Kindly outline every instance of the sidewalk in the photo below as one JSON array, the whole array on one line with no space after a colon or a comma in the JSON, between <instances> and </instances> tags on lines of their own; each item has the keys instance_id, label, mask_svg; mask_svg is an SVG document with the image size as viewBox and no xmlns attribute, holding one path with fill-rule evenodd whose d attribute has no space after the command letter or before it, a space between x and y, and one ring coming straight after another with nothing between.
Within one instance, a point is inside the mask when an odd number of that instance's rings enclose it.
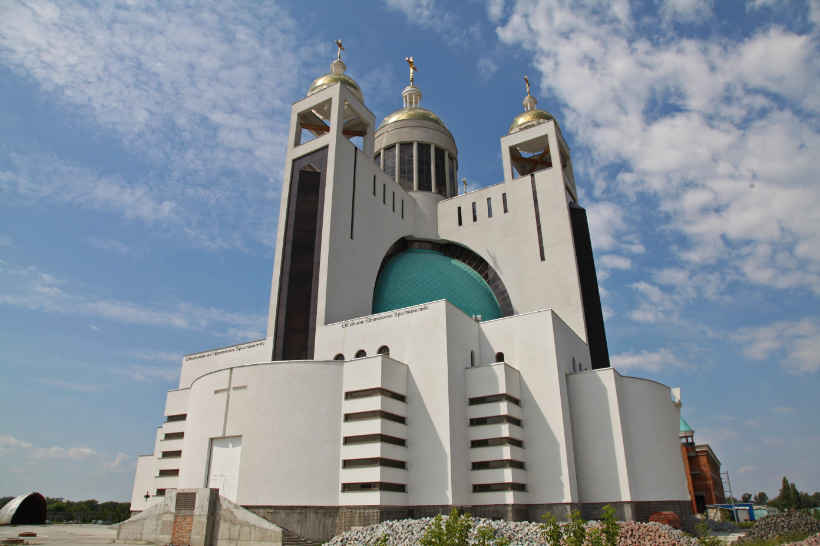
<instances>
[{"instance_id":1,"label":"sidewalk","mask_svg":"<svg viewBox=\"0 0 820 546\"><path fill-rule=\"evenodd\" d=\"M26 532L38 533L36 537L23 537L25 541L32 545L85 546L111 544L116 537L116 529L111 529L106 525L80 524L54 524L50 525L32 525L4 526L0 527L0 540L8 538L17 538L19 533Z\"/></svg>"}]
</instances>

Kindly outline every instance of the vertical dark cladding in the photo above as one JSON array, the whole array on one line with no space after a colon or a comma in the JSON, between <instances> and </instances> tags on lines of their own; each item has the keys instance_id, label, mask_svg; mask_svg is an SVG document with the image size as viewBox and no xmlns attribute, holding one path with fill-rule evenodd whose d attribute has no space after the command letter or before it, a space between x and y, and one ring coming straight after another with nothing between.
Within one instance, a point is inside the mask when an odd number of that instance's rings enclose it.
<instances>
[{"instance_id":1,"label":"vertical dark cladding","mask_svg":"<svg viewBox=\"0 0 820 546\"><path fill-rule=\"evenodd\" d=\"M291 176L285 230L278 299L273 359L278 360L292 360L313 359L314 351L321 243L328 149L324 148L293 161Z\"/></svg>"},{"instance_id":2,"label":"vertical dark cladding","mask_svg":"<svg viewBox=\"0 0 820 546\"><path fill-rule=\"evenodd\" d=\"M598 285L586 213L585 209L571 202L569 208L578 271L582 294L584 314L592 367L597 369L610 367L610 362Z\"/></svg>"}]
</instances>

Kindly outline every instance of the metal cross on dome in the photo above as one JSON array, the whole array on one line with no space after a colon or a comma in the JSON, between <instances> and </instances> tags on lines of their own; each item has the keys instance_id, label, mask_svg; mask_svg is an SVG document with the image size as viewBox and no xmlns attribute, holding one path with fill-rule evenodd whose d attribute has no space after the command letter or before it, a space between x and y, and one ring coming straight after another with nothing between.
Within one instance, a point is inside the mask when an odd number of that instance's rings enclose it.
<instances>
[{"instance_id":1,"label":"metal cross on dome","mask_svg":"<svg viewBox=\"0 0 820 546\"><path fill-rule=\"evenodd\" d=\"M335 40L335 42L338 48L337 60L340 60L342 50L343 51L345 51L345 48L343 47L341 39L337 39L339 40Z\"/></svg>"},{"instance_id":2,"label":"metal cross on dome","mask_svg":"<svg viewBox=\"0 0 820 546\"><path fill-rule=\"evenodd\" d=\"M418 70L414 63L413 57L407 57L406 60L408 62L410 69L410 84L413 85L414 81L414 72Z\"/></svg>"}]
</instances>

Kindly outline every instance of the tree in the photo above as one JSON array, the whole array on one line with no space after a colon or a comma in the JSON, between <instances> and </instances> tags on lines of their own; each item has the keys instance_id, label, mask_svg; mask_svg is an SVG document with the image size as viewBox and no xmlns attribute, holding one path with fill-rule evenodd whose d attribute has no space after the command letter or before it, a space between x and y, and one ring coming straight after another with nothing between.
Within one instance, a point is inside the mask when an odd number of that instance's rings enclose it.
<instances>
[{"instance_id":1,"label":"tree","mask_svg":"<svg viewBox=\"0 0 820 546\"><path fill-rule=\"evenodd\" d=\"M790 483L790 492L791 508L796 509L801 508L800 503L801 497L799 492L796 487L795 483Z\"/></svg>"},{"instance_id":2,"label":"tree","mask_svg":"<svg viewBox=\"0 0 820 546\"><path fill-rule=\"evenodd\" d=\"M768 500L768 495L764 492L759 492L754 498L753 502L758 505L766 505L766 504L769 499Z\"/></svg>"},{"instance_id":3,"label":"tree","mask_svg":"<svg viewBox=\"0 0 820 546\"><path fill-rule=\"evenodd\" d=\"M793 507L792 486L785 475L782 480L782 485L777 498L778 504L780 508L784 509L788 509Z\"/></svg>"},{"instance_id":4,"label":"tree","mask_svg":"<svg viewBox=\"0 0 820 546\"><path fill-rule=\"evenodd\" d=\"M743 493L741 497L741 502L746 503L750 502L752 499L752 494L748 493Z\"/></svg>"}]
</instances>

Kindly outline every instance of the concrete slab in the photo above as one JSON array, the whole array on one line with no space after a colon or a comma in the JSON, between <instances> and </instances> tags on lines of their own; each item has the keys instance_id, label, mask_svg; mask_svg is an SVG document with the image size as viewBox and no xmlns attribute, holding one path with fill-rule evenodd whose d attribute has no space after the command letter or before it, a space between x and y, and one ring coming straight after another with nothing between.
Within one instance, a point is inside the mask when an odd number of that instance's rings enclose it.
<instances>
[{"instance_id":1,"label":"concrete slab","mask_svg":"<svg viewBox=\"0 0 820 546\"><path fill-rule=\"evenodd\" d=\"M31 537L25 538L30 545L85 546L111 544L116 537L116 529L111 529L106 525L78 524L54 524L50 525L25 525L0 527L0 540L7 538L17 538L20 532L32 532L37 533L37 537Z\"/></svg>"}]
</instances>

